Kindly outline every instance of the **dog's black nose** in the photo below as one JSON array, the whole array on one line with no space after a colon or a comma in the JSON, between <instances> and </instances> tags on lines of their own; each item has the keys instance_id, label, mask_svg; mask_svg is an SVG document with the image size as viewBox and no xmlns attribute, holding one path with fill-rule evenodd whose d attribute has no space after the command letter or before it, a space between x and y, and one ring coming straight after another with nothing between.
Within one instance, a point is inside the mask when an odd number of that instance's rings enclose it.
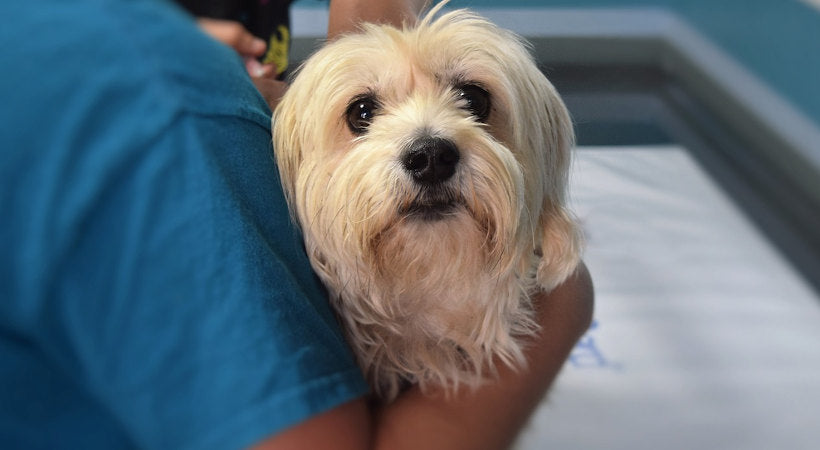
<instances>
[{"instance_id":1,"label":"dog's black nose","mask_svg":"<svg viewBox=\"0 0 820 450\"><path fill-rule=\"evenodd\" d=\"M403 166L417 182L429 185L443 182L450 178L455 172L460 156L457 148L451 141L441 138L427 136L418 139L409 146L402 159Z\"/></svg>"}]
</instances>

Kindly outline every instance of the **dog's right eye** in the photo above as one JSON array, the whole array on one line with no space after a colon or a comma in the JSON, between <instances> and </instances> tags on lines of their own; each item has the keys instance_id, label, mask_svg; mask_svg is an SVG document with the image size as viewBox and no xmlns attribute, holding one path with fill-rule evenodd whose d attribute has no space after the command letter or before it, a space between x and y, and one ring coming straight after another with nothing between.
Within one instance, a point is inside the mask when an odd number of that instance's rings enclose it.
<instances>
[{"instance_id":1,"label":"dog's right eye","mask_svg":"<svg viewBox=\"0 0 820 450\"><path fill-rule=\"evenodd\" d=\"M378 103L372 98L366 97L357 99L348 107L346 114L346 118L349 128L354 134L359 135L364 134L370 125L378 109Z\"/></svg>"},{"instance_id":2,"label":"dog's right eye","mask_svg":"<svg viewBox=\"0 0 820 450\"><path fill-rule=\"evenodd\" d=\"M490 94L485 89L473 84L466 84L457 88L456 93L456 98L463 101L463 109L469 112L480 122L486 122L491 110Z\"/></svg>"}]
</instances>

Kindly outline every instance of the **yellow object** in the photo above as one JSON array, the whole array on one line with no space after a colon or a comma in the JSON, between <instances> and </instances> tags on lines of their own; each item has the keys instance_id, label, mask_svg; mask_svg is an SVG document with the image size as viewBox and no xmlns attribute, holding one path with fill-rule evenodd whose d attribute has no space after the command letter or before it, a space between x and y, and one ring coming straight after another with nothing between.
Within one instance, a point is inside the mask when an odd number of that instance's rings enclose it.
<instances>
[{"instance_id":1,"label":"yellow object","mask_svg":"<svg viewBox=\"0 0 820 450\"><path fill-rule=\"evenodd\" d=\"M278 25L276 33L272 34L269 39L268 48L262 63L267 64L273 63L276 67L276 74L278 75L284 72L288 66L288 59L290 35L288 28L284 25Z\"/></svg>"}]
</instances>

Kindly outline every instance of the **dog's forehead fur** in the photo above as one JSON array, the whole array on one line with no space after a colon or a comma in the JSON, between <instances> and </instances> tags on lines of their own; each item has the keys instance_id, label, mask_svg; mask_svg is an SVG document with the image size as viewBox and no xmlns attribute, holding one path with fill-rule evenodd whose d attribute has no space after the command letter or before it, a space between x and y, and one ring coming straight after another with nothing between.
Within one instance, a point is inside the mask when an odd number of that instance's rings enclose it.
<instances>
[{"instance_id":1,"label":"dog's forehead fur","mask_svg":"<svg viewBox=\"0 0 820 450\"><path fill-rule=\"evenodd\" d=\"M531 85L534 78L543 77L532 62L525 45L516 35L500 28L483 18L464 11L455 11L436 19L428 17L415 26L402 29L372 24L363 25L361 32L348 35L329 44L313 55L307 63L312 69L300 71L322 74L334 73L334 77L296 77L294 84L310 83L302 89L313 93L323 113L339 121L344 109L353 98L363 95L374 95L381 103L396 107L412 93L425 92L440 96L442 90L451 89L460 83L476 83L491 92L494 109L499 117L505 117L512 97L520 101L534 101L533 94L522 96L520 91L535 88Z\"/></svg>"},{"instance_id":2,"label":"dog's forehead fur","mask_svg":"<svg viewBox=\"0 0 820 450\"><path fill-rule=\"evenodd\" d=\"M493 84L505 79L510 70L515 70L526 51L517 38L481 18L464 13L447 15L436 21L425 21L413 28L398 29L374 25L365 25L361 34L352 35L331 45L344 47L343 51L332 48L326 49L331 58L337 59L341 53L349 64L351 80L350 87L376 88L378 93L387 92L397 95L405 94L425 83L435 83L446 86L465 81Z\"/></svg>"}]
</instances>

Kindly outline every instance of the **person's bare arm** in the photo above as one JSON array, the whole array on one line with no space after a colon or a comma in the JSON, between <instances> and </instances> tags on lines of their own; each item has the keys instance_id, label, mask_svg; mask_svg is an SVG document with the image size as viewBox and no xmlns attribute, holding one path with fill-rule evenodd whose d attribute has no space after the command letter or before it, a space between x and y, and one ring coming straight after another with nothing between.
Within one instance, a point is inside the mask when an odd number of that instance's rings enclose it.
<instances>
[{"instance_id":1,"label":"person's bare arm","mask_svg":"<svg viewBox=\"0 0 820 450\"><path fill-rule=\"evenodd\" d=\"M327 39L332 39L341 34L355 31L359 23L366 22L389 24L399 27L406 22L414 22L429 0L384 0L380 1L364 0L331 0L330 4L328 32Z\"/></svg>"},{"instance_id":2,"label":"person's bare arm","mask_svg":"<svg viewBox=\"0 0 820 450\"><path fill-rule=\"evenodd\" d=\"M576 342L589 326L592 316L594 297L592 282L586 267L582 265L573 277L548 294L540 295L536 302L541 332L527 347L528 368L518 372L502 367L498 378L474 391L463 390L448 400L441 395L424 395L415 388L404 393L393 403L379 410L371 411L364 399L355 400L312 418L269 439L256 448L270 450L293 449L388 449L393 450L430 448L457 449L502 449L510 446L555 379Z\"/></svg>"}]
</instances>

